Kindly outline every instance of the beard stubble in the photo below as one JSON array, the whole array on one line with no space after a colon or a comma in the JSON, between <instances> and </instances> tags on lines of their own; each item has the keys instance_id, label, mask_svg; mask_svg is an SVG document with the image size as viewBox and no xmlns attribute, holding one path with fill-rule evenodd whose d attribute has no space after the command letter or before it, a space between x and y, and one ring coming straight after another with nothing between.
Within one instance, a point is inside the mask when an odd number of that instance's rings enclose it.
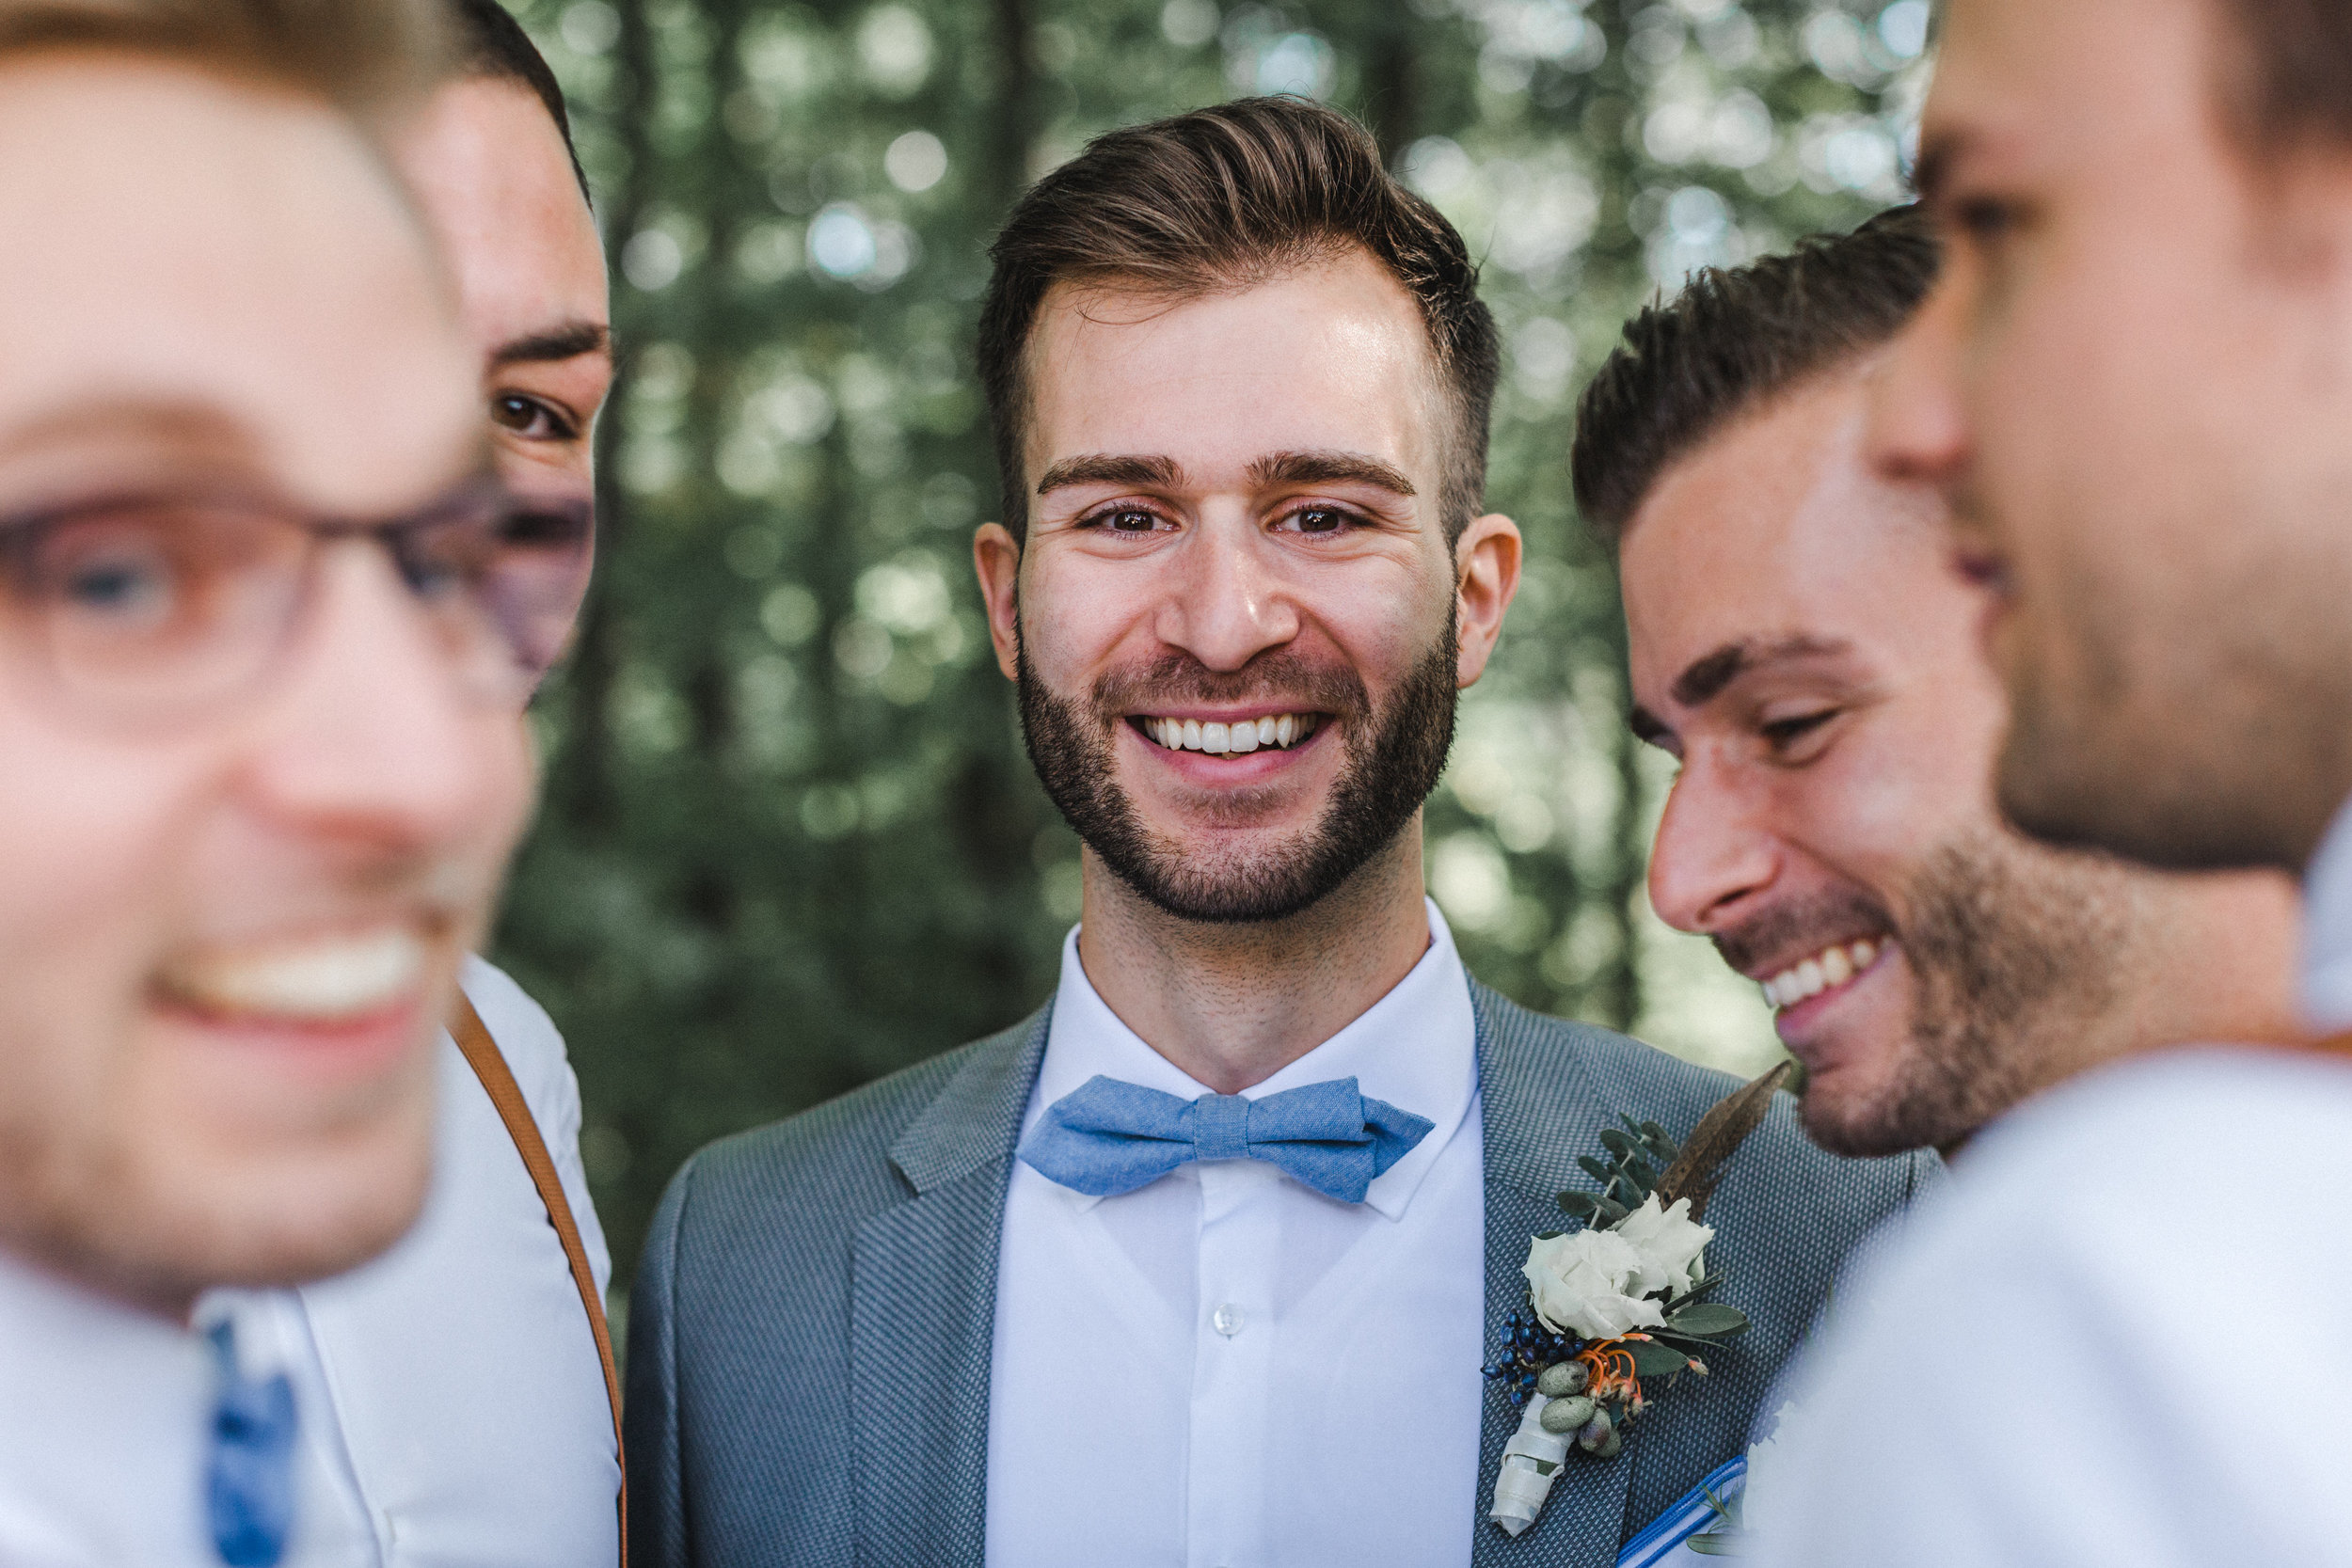
<instances>
[{"instance_id":1,"label":"beard stubble","mask_svg":"<svg viewBox=\"0 0 2352 1568\"><path fill-rule=\"evenodd\" d=\"M1185 655L1168 655L1136 670L1105 673L1082 700L1051 691L1030 668L1024 644L1016 643L1017 683L1025 742L1040 782L1071 826L1114 875L1154 907L1180 919L1213 924L1263 923L1296 915L1336 892L1405 828L1436 785L1450 751L1456 711L1457 627L1450 601L1445 630L1378 710L1353 670L1312 662L1287 649L1272 650L1230 674L1211 671ZM1336 721L1345 758L1324 809L1312 825L1279 843L1247 851L1188 849L1150 829L1115 776L1116 732L1132 713L1187 705L1278 702L1292 711L1316 711ZM1235 790L1216 814L1235 825L1247 823L1258 803L1251 791Z\"/></svg>"}]
</instances>

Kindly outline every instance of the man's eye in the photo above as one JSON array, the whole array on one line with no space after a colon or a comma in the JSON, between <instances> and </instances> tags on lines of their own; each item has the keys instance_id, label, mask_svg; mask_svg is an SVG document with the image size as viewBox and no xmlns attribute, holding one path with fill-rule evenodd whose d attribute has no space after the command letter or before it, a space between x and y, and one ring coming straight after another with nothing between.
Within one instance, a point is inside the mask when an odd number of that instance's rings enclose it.
<instances>
[{"instance_id":1,"label":"man's eye","mask_svg":"<svg viewBox=\"0 0 2352 1568\"><path fill-rule=\"evenodd\" d=\"M1115 533L1134 535L1149 533L1159 528L1160 518L1146 509L1129 507L1113 509L1096 514L1088 519L1083 526Z\"/></svg>"},{"instance_id":2,"label":"man's eye","mask_svg":"<svg viewBox=\"0 0 2352 1568\"><path fill-rule=\"evenodd\" d=\"M1832 708L1773 721L1760 725L1760 732L1769 744L1776 750L1785 750L1820 728L1836 716L1837 709Z\"/></svg>"},{"instance_id":3,"label":"man's eye","mask_svg":"<svg viewBox=\"0 0 2352 1568\"><path fill-rule=\"evenodd\" d=\"M2013 232L2018 223L2018 214L2014 204L1987 195L1962 198L1954 203L1951 213L1954 227L1980 248L1994 248Z\"/></svg>"},{"instance_id":4,"label":"man's eye","mask_svg":"<svg viewBox=\"0 0 2352 1568\"><path fill-rule=\"evenodd\" d=\"M1338 508L1326 506L1310 506L1293 512L1287 520L1302 534L1327 534L1343 531L1355 521L1349 514Z\"/></svg>"},{"instance_id":5,"label":"man's eye","mask_svg":"<svg viewBox=\"0 0 2352 1568\"><path fill-rule=\"evenodd\" d=\"M491 417L497 425L526 440L559 441L575 439L577 432L573 424L549 405L535 398L517 393L502 393L491 399Z\"/></svg>"}]
</instances>

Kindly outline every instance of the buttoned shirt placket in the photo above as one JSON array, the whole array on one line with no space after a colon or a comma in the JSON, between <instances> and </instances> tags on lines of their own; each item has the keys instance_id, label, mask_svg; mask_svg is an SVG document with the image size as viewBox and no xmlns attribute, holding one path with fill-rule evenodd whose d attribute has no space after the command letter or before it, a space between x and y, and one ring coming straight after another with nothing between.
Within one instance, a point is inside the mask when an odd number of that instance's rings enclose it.
<instances>
[{"instance_id":1,"label":"buttoned shirt placket","mask_svg":"<svg viewBox=\"0 0 2352 1568\"><path fill-rule=\"evenodd\" d=\"M1263 1560L1263 1519L1271 1500L1264 1494L1277 1333L1272 1285L1280 1234L1276 1188L1289 1179L1269 1164L1237 1160L1198 1165L1201 1197L1194 1376L1188 1439L1186 1560L1190 1568L1253 1568Z\"/></svg>"}]
</instances>

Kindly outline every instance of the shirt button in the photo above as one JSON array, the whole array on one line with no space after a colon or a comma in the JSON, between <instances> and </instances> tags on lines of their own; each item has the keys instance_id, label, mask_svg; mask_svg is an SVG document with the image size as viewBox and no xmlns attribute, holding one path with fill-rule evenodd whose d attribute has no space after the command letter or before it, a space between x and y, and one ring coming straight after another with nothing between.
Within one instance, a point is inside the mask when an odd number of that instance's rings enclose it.
<instances>
[{"instance_id":1,"label":"shirt button","mask_svg":"<svg viewBox=\"0 0 2352 1568\"><path fill-rule=\"evenodd\" d=\"M1212 1316L1212 1325L1218 1335L1231 1338L1240 1333L1245 1323L1244 1314L1235 1305L1228 1303L1217 1307Z\"/></svg>"}]
</instances>

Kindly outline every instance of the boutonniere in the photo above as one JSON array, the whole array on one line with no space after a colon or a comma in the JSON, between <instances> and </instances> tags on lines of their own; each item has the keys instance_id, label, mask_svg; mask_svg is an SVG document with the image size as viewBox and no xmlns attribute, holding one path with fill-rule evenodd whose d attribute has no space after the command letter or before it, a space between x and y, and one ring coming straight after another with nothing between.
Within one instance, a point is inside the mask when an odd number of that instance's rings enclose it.
<instances>
[{"instance_id":1,"label":"boutonniere","mask_svg":"<svg viewBox=\"0 0 2352 1568\"><path fill-rule=\"evenodd\" d=\"M1745 1313L1711 1299L1725 1276L1707 1270L1703 1256L1717 1233L1700 1221L1725 1162L1760 1122L1793 1064L1784 1063L1716 1104L1679 1148L1658 1123L1623 1117L1600 1135L1606 1157L1582 1156L1578 1164L1600 1184L1597 1192L1562 1192L1559 1206L1583 1228L1535 1235L1523 1271L1529 1283L1529 1307L1505 1317L1498 1357L1483 1370L1525 1412L1498 1468L1489 1517L1513 1537L1532 1525L1572 1449L1599 1461L1620 1454L1629 1430L1657 1395L1708 1372L1705 1357L1749 1326Z\"/></svg>"}]
</instances>

